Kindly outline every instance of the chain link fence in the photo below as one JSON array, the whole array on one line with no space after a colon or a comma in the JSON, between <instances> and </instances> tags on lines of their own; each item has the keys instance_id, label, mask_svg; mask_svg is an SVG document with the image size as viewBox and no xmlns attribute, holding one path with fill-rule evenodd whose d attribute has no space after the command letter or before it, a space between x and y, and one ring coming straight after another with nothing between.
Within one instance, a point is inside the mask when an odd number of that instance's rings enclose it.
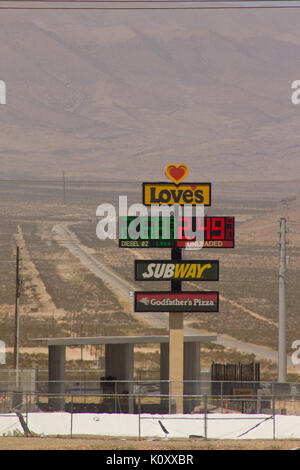
<instances>
[{"instance_id":1,"label":"chain link fence","mask_svg":"<svg viewBox=\"0 0 300 470\"><path fill-rule=\"evenodd\" d=\"M272 437L276 439L276 416L300 416L300 383L292 383L208 380L204 374L201 381L182 381L183 395L170 396L171 382L167 380L157 380L149 375L145 379L140 373L136 380L117 380L113 377L104 377L101 370L75 371L67 371L64 382L54 382L62 393L49 393L53 388L48 379L47 371L30 370L23 371L0 371L0 416L4 417L15 413L20 417L31 413L62 412L69 413L72 422L73 416L85 413L120 414L129 414L138 416L139 430L136 436L141 437L140 429L147 419L158 420L160 416L171 420L180 413L186 419L198 419L202 424L201 436L209 439L208 425L216 419L221 420L253 420L254 426L259 422L271 420L273 424ZM179 396L182 404L180 411L176 410Z\"/></svg>"},{"instance_id":2,"label":"chain link fence","mask_svg":"<svg viewBox=\"0 0 300 470\"><path fill-rule=\"evenodd\" d=\"M65 433L71 437L76 434L74 430L74 424L83 416L96 416L103 413L113 419L120 414L129 413L136 417L135 436L140 439L145 436L145 430L149 421L152 426L155 421L160 425L163 432L169 434L168 429L182 429L178 420L183 420L186 428L192 429L187 437L215 438L215 428L222 429L225 435L230 434L228 430L232 428L233 421L237 422L241 431L235 438L246 437L250 431L268 422L270 427L268 433L268 438L276 439L279 432L279 415L288 418L290 414L294 419L300 416L300 394L290 395L275 394L263 395L263 401L259 396L239 395L232 395L216 396L208 395L182 396L185 411L182 415L174 413L172 405L178 397L158 394L145 390L146 384L133 383L134 393L115 393L111 394L99 393L68 393L63 395L35 392L23 392L18 390L2 392L0 399L0 421L6 417L18 417L25 435L31 435L30 426L27 426L28 416L39 415L40 420L46 422L49 418L49 414L55 416L57 411L64 412L67 422ZM61 412L57 422L54 426L56 436L60 434ZM90 434L82 425L80 434ZM195 437L195 423L196 422L197 435ZM98 434L103 434L103 429ZM186 411L192 408L192 412Z\"/></svg>"},{"instance_id":3,"label":"chain link fence","mask_svg":"<svg viewBox=\"0 0 300 470\"><path fill-rule=\"evenodd\" d=\"M26 370L26 377L23 373L17 385L13 375L7 380L0 380L0 411L10 412L18 405L22 411L70 411L71 405L74 412L147 413L174 413L173 403L175 398L169 395L171 382L167 380L117 380L113 377L93 377L86 372L81 374L81 379L74 372L74 377L57 384L61 385L61 393L49 393L50 382L46 380L36 380L38 375ZM217 381L183 381L183 391L182 400L184 413L197 413L206 412L261 414L270 413L274 409L277 414L300 415L300 383L254 382ZM206 401L204 406L204 396Z\"/></svg>"}]
</instances>

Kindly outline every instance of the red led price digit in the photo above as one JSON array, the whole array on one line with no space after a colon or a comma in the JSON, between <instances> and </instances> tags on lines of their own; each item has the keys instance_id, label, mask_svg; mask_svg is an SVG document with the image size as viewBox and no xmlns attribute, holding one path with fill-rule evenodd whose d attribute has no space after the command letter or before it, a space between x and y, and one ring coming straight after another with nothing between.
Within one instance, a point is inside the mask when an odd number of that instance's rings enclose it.
<instances>
[{"instance_id":1,"label":"red led price digit","mask_svg":"<svg viewBox=\"0 0 300 470\"><path fill-rule=\"evenodd\" d=\"M203 230L205 231L204 238L205 241L209 241L211 238L211 218L209 217L199 217L197 220L197 231ZM204 226L203 224L204 221Z\"/></svg>"},{"instance_id":2,"label":"red led price digit","mask_svg":"<svg viewBox=\"0 0 300 470\"><path fill-rule=\"evenodd\" d=\"M184 235L185 231L190 232L191 232L192 228L192 221L191 217L182 217L177 219L178 227L178 239L183 240L190 240L193 238L192 237Z\"/></svg>"},{"instance_id":3,"label":"red led price digit","mask_svg":"<svg viewBox=\"0 0 300 470\"><path fill-rule=\"evenodd\" d=\"M224 240L225 238L225 221L224 217L213 217L212 220L212 229L213 233L212 240Z\"/></svg>"},{"instance_id":4,"label":"red led price digit","mask_svg":"<svg viewBox=\"0 0 300 470\"><path fill-rule=\"evenodd\" d=\"M233 240L233 218L229 217L231 218L226 218L226 240Z\"/></svg>"}]
</instances>

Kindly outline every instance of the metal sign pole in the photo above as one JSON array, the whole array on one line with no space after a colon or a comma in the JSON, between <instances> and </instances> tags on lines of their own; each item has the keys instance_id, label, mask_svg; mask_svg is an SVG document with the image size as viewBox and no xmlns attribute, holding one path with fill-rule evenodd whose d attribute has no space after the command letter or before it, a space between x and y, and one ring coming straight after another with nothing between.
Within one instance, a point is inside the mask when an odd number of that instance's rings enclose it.
<instances>
[{"instance_id":1,"label":"metal sign pole","mask_svg":"<svg viewBox=\"0 0 300 470\"><path fill-rule=\"evenodd\" d=\"M169 312L169 371L170 389L171 403L175 406L171 406L172 412L179 413L183 413L183 379L184 347L183 324L183 312ZM181 291L181 281L175 280L171 280L171 292L177 292ZM172 260L180 260L182 256L180 248L172 248L171 255Z\"/></svg>"}]
</instances>

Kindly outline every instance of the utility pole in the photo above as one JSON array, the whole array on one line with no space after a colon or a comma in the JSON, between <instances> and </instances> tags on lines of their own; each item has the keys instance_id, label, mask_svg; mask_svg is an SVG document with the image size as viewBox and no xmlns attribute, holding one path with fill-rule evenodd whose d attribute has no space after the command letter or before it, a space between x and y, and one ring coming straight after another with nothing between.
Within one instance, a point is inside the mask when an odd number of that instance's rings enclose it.
<instances>
[{"instance_id":1,"label":"utility pole","mask_svg":"<svg viewBox=\"0 0 300 470\"><path fill-rule=\"evenodd\" d=\"M15 331L14 354L14 367L16 371L16 385L18 388L19 382L19 376L18 378L19 372L19 313L20 291L20 259L19 248L17 245L16 258L16 283L15 306Z\"/></svg>"},{"instance_id":2,"label":"utility pole","mask_svg":"<svg viewBox=\"0 0 300 470\"><path fill-rule=\"evenodd\" d=\"M285 287L286 261L286 219L281 217L280 222L280 252L279 275L279 307L278 330L278 382L286 382L287 370L286 342L286 310Z\"/></svg>"}]
</instances>

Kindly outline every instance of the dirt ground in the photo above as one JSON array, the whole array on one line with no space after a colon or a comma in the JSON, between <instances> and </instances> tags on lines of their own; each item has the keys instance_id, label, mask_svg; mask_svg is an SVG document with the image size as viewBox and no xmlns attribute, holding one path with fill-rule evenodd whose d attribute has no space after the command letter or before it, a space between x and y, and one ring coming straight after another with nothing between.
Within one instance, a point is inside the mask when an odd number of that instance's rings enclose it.
<instances>
[{"instance_id":1,"label":"dirt ground","mask_svg":"<svg viewBox=\"0 0 300 470\"><path fill-rule=\"evenodd\" d=\"M115 450L178 450L189 450L193 451L202 450L291 450L300 447L300 440L238 440L215 440L193 439L172 439L168 440L154 439L144 439L139 441L134 439L127 438L72 437L74 438L56 437L0 437L0 450Z\"/></svg>"}]
</instances>

